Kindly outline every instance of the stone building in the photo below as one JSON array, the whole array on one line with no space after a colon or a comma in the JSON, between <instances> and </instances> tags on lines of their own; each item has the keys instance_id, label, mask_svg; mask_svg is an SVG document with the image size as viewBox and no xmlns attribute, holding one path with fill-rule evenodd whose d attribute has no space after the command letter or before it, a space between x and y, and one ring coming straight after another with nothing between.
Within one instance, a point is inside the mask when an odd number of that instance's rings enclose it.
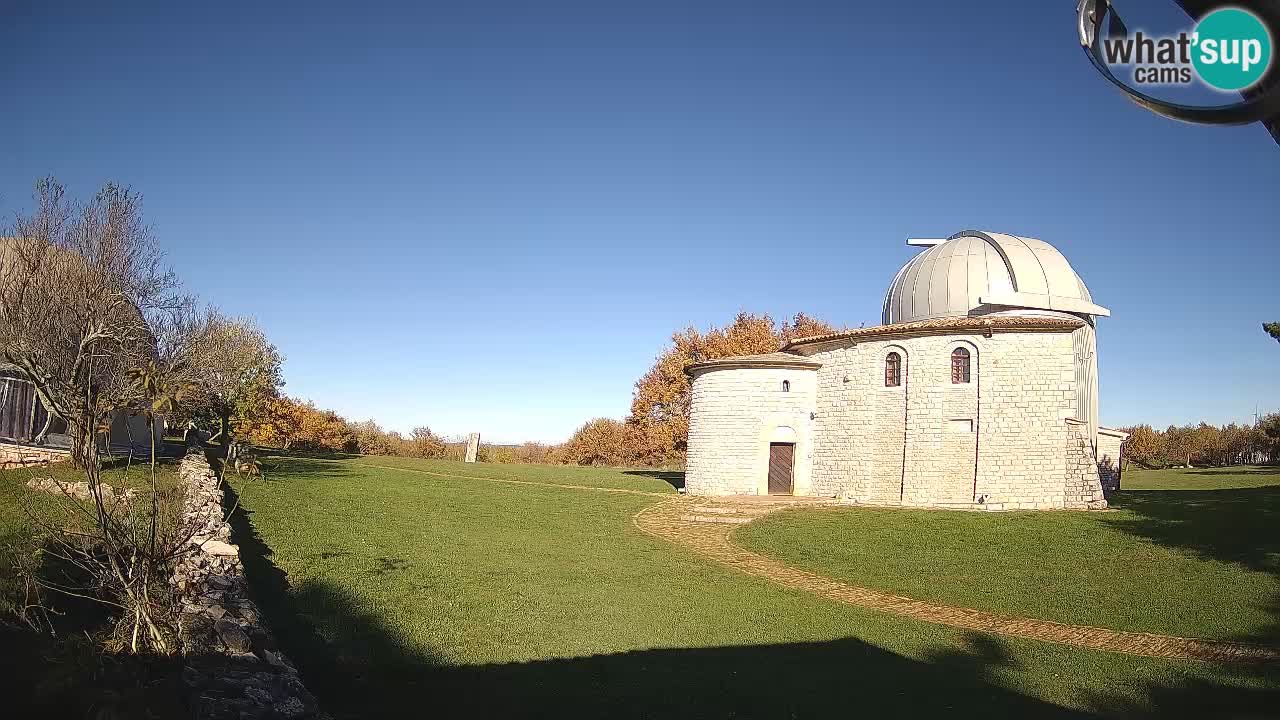
<instances>
[{"instance_id":1,"label":"stone building","mask_svg":"<svg viewBox=\"0 0 1280 720\"><path fill-rule=\"evenodd\" d=\"M1110 311L1094 303L1086 286L1059 251L1044 241L996 233L963 231L944 241L908 241L926 248L896 274L884 298L881 325L792 341L775 353L696 362L687 368L692 388L686 479L690 494L786 494L837 497L855 503L1005 510L1107 507L1104 491L1118 486L1120 450L1125 434L1099 426L1095 321Z\"/></svg>"}]
</instances>

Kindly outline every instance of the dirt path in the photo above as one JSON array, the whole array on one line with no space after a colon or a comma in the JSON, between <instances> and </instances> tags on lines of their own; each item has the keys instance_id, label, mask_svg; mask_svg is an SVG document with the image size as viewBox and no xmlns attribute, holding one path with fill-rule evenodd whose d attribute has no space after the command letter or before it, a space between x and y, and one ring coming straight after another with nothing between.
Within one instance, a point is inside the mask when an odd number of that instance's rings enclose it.
<instances>
[{"instance_id":1,"label":"dirt path","mask_svg":"<svg viewBox=\"0 0 1280 720\"><path fill-rule=\"evenodd\" d=\"M988 612L917 600L846 583L786 565L768 557L744 549L732 543L732 530L761 516L799 503L754 497L738 499L680 498L650 506L632 518L639 530L694 551L714 561L789 588L805 591L831 600L947 626L1066 645L1152 657L1221 662L1280 662L1280 648L1230 642L1122 631L1000 615Z\"/></svg>"}]
</instances>

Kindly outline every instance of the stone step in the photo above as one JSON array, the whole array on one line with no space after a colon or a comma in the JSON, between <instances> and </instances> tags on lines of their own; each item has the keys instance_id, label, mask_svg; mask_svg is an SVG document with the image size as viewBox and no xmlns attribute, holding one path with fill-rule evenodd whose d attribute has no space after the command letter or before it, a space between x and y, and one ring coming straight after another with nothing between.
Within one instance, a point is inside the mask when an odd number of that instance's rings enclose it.
<instances>
[{"instance_id":1,"label":"stone step","mask_svg":"<svg viewBox=\"0 0 1280 720\"><path fill-rule=\"evenodd\" d=\"M703 515L697 514L686 514L679 517L680 521L689 522L731 524L744 524L749 522L754 518L746 516Z\"/></svg>"},{"instance_id":2,"label":"stone step","mask_svg":"<svg viewBox=\"0 0 1280 720\"><path fill-rule=\"evenodd\" d=\"M745 514L761 514L767 510L760 508L748 508L729 506L721 506L705 505L697 508L698 512L724 515Z\"/></svg>"}]
</instances>

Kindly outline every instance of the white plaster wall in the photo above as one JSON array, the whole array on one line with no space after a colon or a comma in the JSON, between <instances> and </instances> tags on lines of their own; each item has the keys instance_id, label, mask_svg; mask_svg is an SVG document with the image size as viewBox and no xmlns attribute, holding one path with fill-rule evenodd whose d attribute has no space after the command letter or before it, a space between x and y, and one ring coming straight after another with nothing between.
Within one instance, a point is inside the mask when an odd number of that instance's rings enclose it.
<instances>
[{"instance_id":1,"label":"white plaster wall","mask_svg":"<svg viewBox=\"0 0 1280 720\"><path fill-rule=\"evenodd\" d=\"M796 445L793 478L794 495L813 494L810 469L814 446L811 417L815 407L817 374L813 369L793 368L724 368L698 371L692 379L688 449L686 463L686 487L689 493L698 495L767 494L769 442L794 441ZM784 380L789 381L790 391L782 390Z\"/></svg>"}]
</instances>

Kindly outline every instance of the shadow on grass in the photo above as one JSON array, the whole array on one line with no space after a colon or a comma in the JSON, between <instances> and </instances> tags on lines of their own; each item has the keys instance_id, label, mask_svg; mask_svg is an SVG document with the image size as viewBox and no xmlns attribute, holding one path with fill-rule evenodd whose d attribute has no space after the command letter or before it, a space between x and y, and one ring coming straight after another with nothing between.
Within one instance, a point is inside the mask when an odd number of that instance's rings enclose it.
<instances>
[{"instance_id":1,"label":"shadow on grass","mask_svg":"<svg viewBox=\"0 0 1280 720\"><path fill-rule=\"evenodd\" d=\"M622 473L626 475L648 477L658 479L668 483L677 490L685 488L685 472L681 471L671 471L652 469L642 469L640 470L624 470Z\"/></svg>"},{"instance_id":2,"label":"shadow on grass","mask_svg":"<svg viewBox=\"0 0 1280 720\"><path fill-rule=\"evenodd\" d=\"M1188 470L1187 474L1193 475L1216 476L1232 475L1253 476L1277 476L1280 480L1280 466L1258 466L1249 468L1231 467L1215 468L1195 470Z\"/></svg>"},{"instance_id":3,"label":"shadow on grass","mask_svg":"<svg viewBox=\"0 0 1280 720\"><path fill-rule=\"evenodd\" d=\"M182 664L179 657L106 652L104 648L117 616L106 606L87 597L61 594L51 590L43 594L47 612L34 612L32 617L42 628L40 632L5 616L13 611L0 599L0 676L5 710L16 718L142 718L179 717L187 715L181 677ZM43 581L73 587L91 587L91 582L77 564L58 557L59 546L45 543L37 572ZM15 598L16 588L7 587L10 577L0 577L0 592ZM17 539L0 539L0 548L17 547ZM0 573L16 571L0 559Z\"/></svg>"},{"instance_id":4,"label":"shadow on grass","mask_svg":"<svg viewBox=\"0 0 1280 720\"><path fill-rule=\"evenodd\" d=\"M1280 485L1251 488L1200 490L1125 490L1116 494L1112 504L1128 513L1102 517L1103 521L1114 528L1164 547L1191 553L1208 560L1241 566L1252 571L1266 573L1280 581ZM1275 646L1280 644L1280 590L1267 603L1266 610L1272 622L1232 639Z\"/></svg>"},{"instance_id":5,"label":"shadow on grass","mask_svg":"<svg viewBox=\"0 0 1280 720\"><path fill-rule=\"evenodd\" d=\"M329 454L287 454L277 451L266 451L258 454L263 474L261 480L268 481L286 481L295 476L304 476L308 478L326 478L349 477L352 473L348 465L340 461L352 456ZM228 476L237 477L232 470Z\"/></svg>"},{"instance_id":6,"label":"shadow on grass","mask_svg":"<svg viewBox=\"0 0 1280 720\"><path fill-rule=\"evenodd\" d=\"M252 525L252 511L240 508L230 520L255 597L279 642L303 673L304 681L335 718L468 717L582 717L759 718L979 715L983 717L1075 717L1083 715L1002 686L998 672L1018 665L1002 639L969 632L959 644L938 647L921 660L902 656L852 637L832 641L746 646L639 650L598 656L478 665L452 665L428 649L411 642L360 599L331 581L308 579L293 587ZM1108 714L1137 715L1264 716L1275 711L1280 695L1198 683L1150 689L1156 708L1129 705L1130 699L1092 696L1092 706ZM1089 686L1105 686L1105 680L1089 679ZM237 501L233 490L228 489L228 504Z\"/></svg>"}]
</instances>

